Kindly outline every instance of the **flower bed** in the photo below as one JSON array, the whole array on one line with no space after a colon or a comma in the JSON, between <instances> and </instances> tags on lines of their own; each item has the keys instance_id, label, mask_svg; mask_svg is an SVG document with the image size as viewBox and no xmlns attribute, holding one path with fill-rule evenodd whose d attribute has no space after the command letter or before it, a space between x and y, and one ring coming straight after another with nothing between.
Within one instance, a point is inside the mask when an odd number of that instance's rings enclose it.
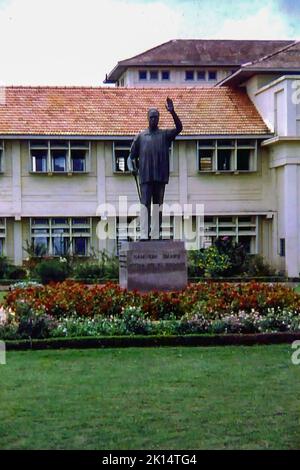
<instances>
[{"instance_id":1,"label":"flower bed","mask_svg":"<svg viewBox=\"0 0 300 470\"><path fill-rule=\"evenodd\" d=\"M292 290L280 284L246 283L219 283L211 282L192 284L182 291L165 293L155 292L144 294L124 290L115 284L109 283L102 286L87 287L83 284L70 281L55 284L23 286L15 288L8 293L1 309L6 312L6 320L0 327L0 338L6 339L23 338L71 337L86 336L112 336L133 334L154 335L164 335L238 333L251 333L285 331L300 331L300 296Z\"/></svg>"}]
</instances>

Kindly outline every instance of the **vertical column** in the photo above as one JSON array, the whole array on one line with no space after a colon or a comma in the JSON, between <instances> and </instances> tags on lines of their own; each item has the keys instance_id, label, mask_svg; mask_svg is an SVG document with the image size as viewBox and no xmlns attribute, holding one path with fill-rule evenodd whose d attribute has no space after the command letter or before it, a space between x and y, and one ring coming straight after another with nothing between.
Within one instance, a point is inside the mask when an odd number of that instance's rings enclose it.
<instances>
[{"instance_id":1,"label":"vertical column","mask_svg":"<svg viewBox=\"0 0 300 470\"><path fill-rule=\"evenodd\" d=\"M97 206L102 205L106 203L106 192L105 169L105 142L96 142L96 154L97 188ZM101 251L107 248L107 241L98 239L98 244L97 248Z\"/></svg>"},{"instance_id":2,"label":"vertical column","mask_svg":"<svg viewBox=\"0 0 300 470\"><path fill-rule=\"evenodd\" d=\"M14 223L13 230L14 250L14 264L17 265L22 265L23 258L22 247L22 222L19 220L15 220Z\"/></svg>"},{"instance_id":3,"label":"vertical column","mask_svg":"<svg viewBox=\"0 0 300 470\"><path fill-rule=\"evenodd\" d=\"M13 214L18 221L21 216L22 207L21 198L22 197L21 192L21 161L20 142L16 141L12 141L12 182L13 204Z\"/></svg>"},{"instance_id":4,"label":"vertical column","mask_svg":"<svg viewBox=\"0 0 300 470\"><path fill-rule=\"evenodd\" d=\"M184 205L188 203L188 179L187 156L187 143L184 141L179 141L178 150L179 179L179 203L183 212ZM180 235L184 237L183 223L184 223L183 217L178 217L174 217L174 227L177 240L180 239Z\"/></svg>"},{"instance_id":5,"label":"vertical column","mask_svg":"<svg viewBox=\"0 0 300 470\"><path fill-rule=\"evenodd\" d=\"M21 221L22 203L21 180L21 160L20 141L12 141L12 188L13 210L14 222L13 229L14 251L14 264L18 265L22 265L22 230Z\"/></svg>"},{"instance_id":6,"label":"vertical column","mask_svg":"<svg viewBox=\"0 0 300 470\"><path fill-rule=\"evenodd\" d=\"M298 192L297 188L298 184L298 179L297 164L290 164L284 166L284 214L285 236L285 246L286 268L287 275L290 277L299 277L298 252L298 247L299 243L298 238L298 225L299 217L298 213L299 209L298 198Z\"/></svg>"}]
</instances>

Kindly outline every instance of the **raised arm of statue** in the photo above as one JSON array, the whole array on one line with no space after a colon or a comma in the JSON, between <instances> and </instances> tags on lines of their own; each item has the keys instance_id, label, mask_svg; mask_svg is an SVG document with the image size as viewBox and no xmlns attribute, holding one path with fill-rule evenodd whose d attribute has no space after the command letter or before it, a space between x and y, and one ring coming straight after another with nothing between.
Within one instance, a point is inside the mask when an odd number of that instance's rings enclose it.
<instances>
[{"instance_id":1,"label":"raised arm of statue","mask_svg":"<svg viewBox=\"0 0 300 470\"><path fill-rule=\"evenodd\" d=\"M176 113L174 109L174 105L172 99L171 99L168 97L167 96L166 103L166 108L168 112L172 115L176 129L178 135L183 129L182 123L180 119Z\"/></svg>"}]
</instances>

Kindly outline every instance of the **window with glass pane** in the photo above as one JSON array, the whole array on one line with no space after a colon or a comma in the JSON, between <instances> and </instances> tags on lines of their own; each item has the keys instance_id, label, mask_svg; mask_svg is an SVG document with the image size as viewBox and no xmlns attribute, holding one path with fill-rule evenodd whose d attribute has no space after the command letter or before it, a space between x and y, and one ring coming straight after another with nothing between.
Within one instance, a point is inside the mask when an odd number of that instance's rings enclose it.
<instances>
[{"instance_id":1,"label":"window with glass pane","mask_svg":"<svg viewBox=\"0 0 300 470\"><path fill-rule=\"evenodd\" d=\"M81 149L76 150L72 149L71 152L71 167L73 172L84 172L86 168L86 151L84 150L79 150Z\"/></svg>"},{"instance_id":2,"label":"window with glass pane","mask_svg":"<svg viewBox=\"0 0 300 470\"><path fill-rule=\"evenodd\" d=\"M145 70L140 70L139 73L139 80L147 80L147 71Z\"/></svg>"},{"instance_id":3,"label":"window with glass pane","mask_svg":"<svg viewBox=\"0 0 300 470\"><path fill-rule=\"evenodd\" d=\"M2 238L0 238L0 255L2 256L4 252L4 239Z\"/></svg>"},{"instance_id":4,"label":"window with glass pane","mask_svg":"<svg viewBox=\"0 0 300 470\"><path fill-rule=\"evenodd\" d=\"M217 75L216 71L209 71L208 76L209 80L216 80L217 76Z\"/></svg>"},{"instance_id":5,"label":"window with glass pane","mask_svg":"<svg viewBox=\"0 0 300 470\"><path fill-rule=\"evenodd\" d=\"M127 160L129 156L130 152L131 145L132 141L116 141L114 144L114 171L120 173L124 173L129 172L129 170L127 164Z\"/></svg>"},{"instance_id":6,"label":"window with glass pane","mask_svg":"<svg viewBox=\"0 0 300 470\"><path fill-rule=\"evenodd\" d=\"M67 159L67 151L63 149L59 149L57 150L51 150L52 164L52 170L55 172L65 172L67 167L66 165Z\"/></svg>"},{"instance_id":7,"label":"window with glass pane","mask_svg":"<svg viewBox=\"0 0 300 470\"><path fill-rule=\"evenodd\" d=\"M47 170L47 157L48 153L47 149L31 149L32 167L32 171L35 172L46 172Z\"/></svg>"},{"instance_id":8,"label":"window with glass pane","mask_svg":"<svg viewBox=\"0 0 300 470\"><path fill-rule=\"evenodd\" d=\"M82 256L86 256L87 254L88 239L84 237L74 237L73 240L73 254L75 255Z\"/></svg>"},{"instance_id":9,"label":"window with glass pane","mask_svg":"<svg viewBox=\"0 0 300 470\"><path fill-rule=\"evenodd\" d=\"M42 236L42 234L38 236L34 236L33 240L34 250L35 254L38 255L43 254L47 254L49 251L49 237L45 236Z\"/></svg>"},{"instance_id":10,"label":"window with glass pane","mask_svg":"<svg viewBox=\"0 0 300 470\"><path fill-rule=\"evenodd\" d=\"M199 149L199 170L202 171L212 171L213 169L213 160L214 150L212 149Z\"/></svg>"},{"instance_id":11,"label":"window with glass pane","mask_svg":"<svg viewBox=\"0 0 300 470\"><path fill-rule=\"evenodd\" d=\"M86 218L73 218L72 220L72 224L75 225L89 225L89 220Z\"/></svg>"},{"instance_id":12,"label":"window with glass pane","mask_svg":"<svg viewBox=\"0 0 300 470\"><path fill-rule=\"evenodd\" d=\"M68 227L68 220L67 218L63 218L59 217L57 218L53 218L52 221L52 225L67 225Z\"/></svg>"},{"instance_id":13,"label":"window with glass pane","mask_svg":"<svg viewBox=\"0 0 300 470\"><path fill-rule=\"evenodd\" d=\"M60 256L61 256L65 255L69 253L70 242L69 237L65 237L61 235L62 236L54 236L52 239L53 251L53 255Z\"/></svg>"},{"instance_id":14,"label":"window with glass pane","mask_svg":"<svg viewBox=\"0 0 300 470\"><path fill-rule=\"evenodd\" d=\"M231 160L232 150L228 149L218 149L217 160L217 167L218 171L229 171L231 168Z\"/></svg>"},{"instance_id":15,"label":"window with glass pane","mask_svg":"<svg viewBox=\"0 0 300 470\"><path fill-rule=\"evenodd\" d=\"M158 80L158 71L156 70L151 70L150 73L150 80Z\"/></svg>"},{"instance_id":16,"label":"window with glass pane","mask_svg":"<svg viewBox=\"0 0 300 470\"><path fill-rule=\"evenodd\" d=\"M242 171L248 171L250 170L250 166L251 150L249 149L237 149L237 170Z\"/></svg>"},{"instance_id":17,"label":"window with glass pane","mask_svg":"<svg viewBox=\"0 0 300 470\"><path fill-rule=\"evenodd\" d=\"M169 80L170 78L170 71L168 70L163 70L161 76L162 76L162 80Z\"/></svg>"},{"instance_id":18,"label":"window with glass pane","mask_svg":"<svg viewBox=\"0 0 300 470\"><path fill-rule=\"evenodd\" d=\"M251 253L252 251L251 249L251 245L253 237L249 236L239 236L239 243L241 243L244 247L244 248L247 253Z\"/></svg>"},{"instance_id":19,"label":"window with glass pane","mask_svg":"<svg viewBox=\"0 0 300 470\"><path fill-rule=\"evenodd\" d=\"M205 80L206 76L206 75L205 71L198 71L197 74L197 79L200 80Z\"/></svg>"},{"instance_id":20,"label":"window with glass pane","mask_svg":"<svg viewBox=\"0 0 300 470\"><path fill-rule=\"evenodd\" d=\"M34 218L36 219L32 219L32 225L49 225L49 219L43 218Z\"/></svg>"},{"instance_id":21,"label":"window with glass pane","mask_svg":"<svg viewBox=\"0 0 300 470\"><path fill-rule=\"evenodd\" d=\"M194 79L194 70L186 70L185 73L185 80L188 81L193 81Z\"/></svg>"}]
</instances>

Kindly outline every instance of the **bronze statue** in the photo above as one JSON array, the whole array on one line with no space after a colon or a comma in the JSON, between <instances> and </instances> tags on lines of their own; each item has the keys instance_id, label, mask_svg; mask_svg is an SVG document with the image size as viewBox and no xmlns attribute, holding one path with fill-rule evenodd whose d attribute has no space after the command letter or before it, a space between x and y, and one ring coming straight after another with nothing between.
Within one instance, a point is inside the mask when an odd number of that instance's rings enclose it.
<instances>
[{"instance_id":1,"label":"bronze statue","mask_svg":"<svg viewBox=\"0 0 300 470\"><path fill-rule=\"evenodd\" d=\"M155 108L148 109L148 117L149 127L136 136L131 147L129 161L132 163L131 170L134 175L139 174L140 189L141 215L140 221L141 229L141 240L149 240L151 231L151 239L161 239L162 211L162 206L164 197L165 187L169 180L169 149L172 142L182 130L182 124L174 109L173 101L169 98L166 99L166 109L172 116L176 127L172 129L166 129L162 130L158 128L159 118L159 111ZM158 218L153 214L153 220L151 225L151 201L153 208L158 207Z\"/></svg>"}]
</instances>

